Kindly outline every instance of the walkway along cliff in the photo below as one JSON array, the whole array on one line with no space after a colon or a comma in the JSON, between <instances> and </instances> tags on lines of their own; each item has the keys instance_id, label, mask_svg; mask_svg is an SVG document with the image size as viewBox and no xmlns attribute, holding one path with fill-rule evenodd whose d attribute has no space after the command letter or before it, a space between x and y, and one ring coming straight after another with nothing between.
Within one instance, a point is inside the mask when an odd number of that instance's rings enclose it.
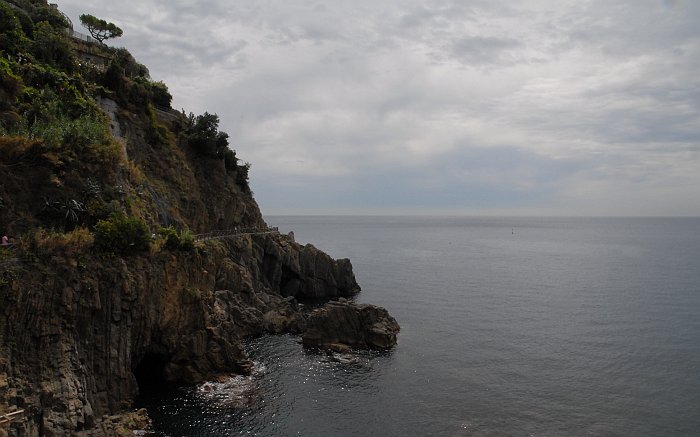
<instances>
[{"instance_id":1,"label":"walkway along cliff","mask_svg":"<svg viewBox=\"0 0 700 437\"><path fill-rule=\"evenodd\" d=\"M310 244L303 246L267 226L248 186L249 164L241 164L213 114L189 115L170 109L171 97L165 85L151 80L147 70L125 50L95 45L89 48L111 63L94 67L77 56L65 17L42 0L0 1L0 17L6 25L0 37L0 225L15 241L13 248L0 247L0 416L13 419L0 422L0 435L23 436L94 435L127 435L144 424L145 413L131 410L140 385L149 379L193 384L222 374L251 372L251 364L240 344L247 335L302 331L307 317L296 302L306 299L351 297L360 291L349 260L334 260ZM233 229L231 233L211 233L216 229Z\"/></svg>"}]
</instances>

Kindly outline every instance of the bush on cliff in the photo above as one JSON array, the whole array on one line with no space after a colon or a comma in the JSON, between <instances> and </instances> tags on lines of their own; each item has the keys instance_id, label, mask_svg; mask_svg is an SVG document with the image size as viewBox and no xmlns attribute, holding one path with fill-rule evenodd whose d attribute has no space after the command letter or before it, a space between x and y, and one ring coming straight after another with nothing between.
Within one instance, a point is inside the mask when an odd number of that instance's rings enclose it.
<instances>
[{"instance_id":1,"label":"bush on cliff","mask_svg":"<svg viewBox=\"0 0 700 437\"><path fill-rule=\"evenodd\" d=\"M190 126L187 132L187 138L190 146L202 154L211 157L218 157L223 159L225 151L228 150L228 134L218 130L219 118L217 114L206 113L195 117L192 113L189 117L190 121Z\"/></svg>"},{"instance_id":2,"label":"bush on cliff","mask_svg":"<svg viewBox=\"0 0 700 437\"><path fill-rule=\"evenodd\" d=\"M126 255L146 251L150 248L151 239L147 224L141 219L137 217L129 217L122 213L112 213L108 219L98 221L95 227L95 247L99 250L112 253L119 255Z\"/></svg>"},{"instance_id":3,"label":"bush on cliff","mask_svg":"<svg viewBox=\"0 0 700 437\"><path fill-rule=\"evenodd\" d=\"M154 105L164 108L171 108L172 96L169 91L167 85L161 81L151 82L149 83L153 97L152 100Z\"/></svg>"},{"instance_id":4,"label":"bush on cliff","mask_svg":"<svg viewBox=\"0 0 700 437\"><path fill-rule=\"evenodd\" d=\"M88 249L94 244L94 238L87 228L81 227L65 233L40 228L20 239L19 246L20 251L25 256L43 258L61 254L65 256L74 257L87 253Z\"/></svg>"},{"instance_id":5,"label":"bush on cliff","mask_svg":"<svg viewBox=\"0 0 700 437\"><path fill-rule=\"evenodd\" d=\"M45 22L35 23L34 32L34 40L31 45L32 52L37 61L47 64L65 71L71 72L75 69L76 63L75 55L72 48L70 41L66 36L62 29L56 28Z\"/></svg>"},{"instance_id":6,"label":"bush on cliff","mask_svg":"<svg viewBox=\"0 0 700 437\"><path fill-rule=\"evenodd\" d=\"M205 113L196 117L191 112L188 119L189 125L184 133L189 146L202 155L223 160L226 170L235 177L236 183L246 192L250 191L248 183L250 164L238 165L239 161L234 150L229 148L229 135L225 132L218 130L219 123L219 119L218 115L205 112Z\"/></svg>"},{"instance_id":7,"label":"bush on cliff","mask_svg":"<svg viewBox=\"0 0 700 437\"><path fill-rule=\"evenodd\" d=\"M29 41L23 30L19 16L19 12L0 2L0 50L10 55L26 51Z\"/></svg>"},{"instance_id":8,"label":"bush on cliff","mask_svg":"<svg viewBox=\"0 0 700 437\"><path fill-rule=\"evenodd\" d=\"M194 235L188 230L182 230L179 232L171 226L160 228L159 233L160 236L165 238L165 248L169 250L177 250L188 251L194 249Z\"/></svg>"}]
</instances>

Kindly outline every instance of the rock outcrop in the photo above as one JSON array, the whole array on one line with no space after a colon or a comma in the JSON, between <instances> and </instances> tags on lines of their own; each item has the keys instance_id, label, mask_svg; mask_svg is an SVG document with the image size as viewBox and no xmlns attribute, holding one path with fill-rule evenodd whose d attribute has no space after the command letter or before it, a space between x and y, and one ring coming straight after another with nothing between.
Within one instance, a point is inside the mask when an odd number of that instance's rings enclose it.
<instances>
[{"instance_id":1,"label":"rock outcrop","mask_svg":"<svg viewBox=\"0 0 700 437\"><path fill-rule=\"evenodd\" d=\"M15 435L99 435L110 422L109 416L128 410L142 383L155 380L195 383L227 373L247 374L252 367L241 345L243 337L268 332L299 332L304 325L304 317L293 295L306 295L304 289L320 293L326 284L329 295L351 296L359 290L347 261L337 262L319 252L291 242L286 236L274 235L240 236L198 244L196 251L166 251L123 258L77 255L58 252L32 259L26 254L19 254L23 260L3 275L9 282L0 287L0 411L15 408L24 408L26 420L12 424ZM321 276L317 277L303 265L310 253ZM279 289L288 283L281 277L294 278L295 288Z\"/></svg>"},{"instance_id":2,"label":"rock outcrop","mask_svg":"<svg viewBox=\"0 0 700 437\"><path fill-rule=\"evenodd\" d=\"M303 299L334 298L353 295L360 291L352 270L352 265L349 259L332 260L330 256L309 244L302 246L294 242L290 236L280 236L279 239L265 241L254 254L261 267L261 274L266 280L265 285L280 292L284 296L290 296ZM295 247L299 249L290 251L288 247Z\"/></svg>"},{"instance_id":3,"label":"rock outcrop","mask_svg":"<svg viewBox=\"0 0 700 437\"><path fill-rule=\"evenodd\" d=\"M387 349L397 345L397 335L400 329L398 324L385 308L367 304L357 304L342 298L336 301L331 301L321 308L315 310L309 315L302 337L304 346L343 351L345 347L362 348Z\"/></svg>"}]
</instances>

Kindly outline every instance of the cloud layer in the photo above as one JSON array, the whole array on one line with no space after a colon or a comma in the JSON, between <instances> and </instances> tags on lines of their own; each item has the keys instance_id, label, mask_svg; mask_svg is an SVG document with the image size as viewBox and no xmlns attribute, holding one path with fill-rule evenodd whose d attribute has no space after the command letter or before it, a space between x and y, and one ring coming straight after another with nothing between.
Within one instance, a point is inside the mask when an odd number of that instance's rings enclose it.
<instances>
[{"instance_id":1,"label":"cloud layer","mask_svg":"<svg viewBox=\"0 0 700 437\"><path fill-rule=\"evenodd\" d=\"M425 0L329 2L306 0L231 1L125 0L118 2L65 0L58 5L77 23L79 13L91 13L116 23L124 29L124 37L112 43L125 46L151 70L154 79L166 81L175 97L174 105L196 113L217 112L240 158L253 163L250 182L265 213L473 213L604 215L700 215L700 11L700 2L688 0L570 1Z\"/></svg>"}]
</instances>

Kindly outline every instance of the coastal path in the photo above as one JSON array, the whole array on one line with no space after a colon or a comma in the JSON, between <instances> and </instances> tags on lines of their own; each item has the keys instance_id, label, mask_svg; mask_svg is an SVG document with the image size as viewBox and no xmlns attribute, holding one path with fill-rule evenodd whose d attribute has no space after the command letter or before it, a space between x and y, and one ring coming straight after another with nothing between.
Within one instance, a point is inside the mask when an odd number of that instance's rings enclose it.
<instances>
[{"instance_id":1,"label":"coastal path","mask_svg":"<svg viewBox=\"0 0 700 437\"><path fill-rule=\"evenodd\" d=\"M216 230L209 232L195 235L194 237L195 241L205 241L215 239L220 239L232 236L249 235L274 234L279 233L278 227L268 227L264 228L250 227L242 227L226 230Z\"/></svg>"}]
</instances>

